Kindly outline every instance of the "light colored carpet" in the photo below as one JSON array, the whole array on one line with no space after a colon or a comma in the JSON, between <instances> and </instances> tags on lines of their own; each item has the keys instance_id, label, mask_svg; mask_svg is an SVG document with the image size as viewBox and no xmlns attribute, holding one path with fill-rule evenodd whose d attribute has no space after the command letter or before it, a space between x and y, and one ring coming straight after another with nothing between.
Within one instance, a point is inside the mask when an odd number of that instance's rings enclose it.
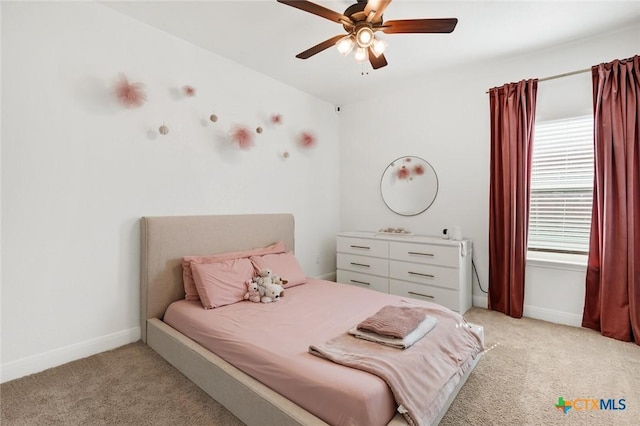
<instances>
[{"instance_id":1,"label":"light colored carpet","mask_svg":"<svg viewBox=\"0 0 640 426\"><path fill-rule=\"evenodd\" d=\"M516 320L502 314L475 307L465 315L469 321L484 325L488 349L442 421L445 425L640 425L640 346L603 337L593 331L524 318ZM141 342L132 344L0 385L1 411L0 424L7 425L242 425L241 422ZM579 398L626 400L626 410L601 410L579 411L572 409L566 414L554 407L560 396L569 401Z\"/></svg>"},{"instance_id":2,"label":"light colored carpet","mask_svg":"<svg viewBox=\"0 0 640 426\"><path fill-rule=\"evenodd\" d=\"M484 325L487 351L443 419L442 425L477 425L482 424L505 425L640 425L640 346L604 337L592 330L566 326L526 318L515 319L496 312L473 307L465 316L468 321ZM597 410L579 411L572 409L566 414L554 407L560 397L569 400L580 399L626 399L626 410Z\"/></svg>"}]
</instances>

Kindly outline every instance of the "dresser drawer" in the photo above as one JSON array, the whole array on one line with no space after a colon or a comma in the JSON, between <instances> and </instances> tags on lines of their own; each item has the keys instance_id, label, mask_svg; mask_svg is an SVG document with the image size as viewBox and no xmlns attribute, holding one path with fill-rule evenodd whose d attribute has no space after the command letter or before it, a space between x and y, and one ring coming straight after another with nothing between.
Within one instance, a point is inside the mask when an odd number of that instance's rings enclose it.
<instances>
[{"instance_id":1,"label":"dresser drawer","mask_svg":"<svg viewBox=\"0 0 640 426\"><path fill-rule=\"evenodd\" d=\"M459 290L459 274L457 269L424 264L403 262L392 260L389 266L390 273L389 274L391 278L431 285L455 290Z\"/></svg>"},{"instance_id":2,"label":"dresser drawer","mask_svg":"<svg viewBox=\"0 0 640 426\"><path fill-rule=\"evenodd\" d=\"M376 257L387 258L389 254L389 243L386 241L380 241L369 239L365 239L346 237L337 237L337 251L344 253L363 255Z\"/></svg>"},{"instance_id":3,"label":"dresser drawer","mask_svg":"<svg viewBox=\"0 0 640 426\"><path fill-rule=\"evenodd\" d=\"M389 286L391 294L413 298L420 300L433 302L444 306L455 311L459 311L459 292L449 289L439 288L421 284L390 280Z\"/></svg>"},{"instance_id":4,"label":"dresser drawer","mask_svg":"<svg viewBox=\"0 0 640 426\"><path fill-rule=\"evenodd\" d=\"M386 278L355 272L342 270L338 269L337 272L337 281L341 283L354 285L386 293L389 293L389 280Z\"/></svg>"},{"instance_id":5,"label":"dresser drawer","mask_svg":"<svg viewBox=\"0 0 640 426\"><path fill-rule=\"evenodd\" d=\"M341 269L387 277L389 272L389 261L385 259L364 256L338 253L337 260L337 269Z\"/></svg>"},{"instance_id":6,"label":"dresser drawer","mask_svg":"<svg viewBox=\"0 0 640 426\"><path fill-rule=\"evenodd\" d=\"M431 245L396 242L390 242L389 255L390 258L404 261L455 267L459 267L459 247L455 246L449 246Z\"/></svg>"}]
</instances>

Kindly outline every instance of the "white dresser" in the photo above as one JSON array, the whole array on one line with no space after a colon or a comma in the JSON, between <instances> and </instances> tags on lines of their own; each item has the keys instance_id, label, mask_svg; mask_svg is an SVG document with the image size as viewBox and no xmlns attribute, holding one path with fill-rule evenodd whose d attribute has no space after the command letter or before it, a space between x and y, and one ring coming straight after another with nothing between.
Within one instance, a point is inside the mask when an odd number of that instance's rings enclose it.
<instances>
[{"instance_id":1,"label":"white dresser","mask_svg":"<svg viewBox=\"0 0 640 426\"><path fill-rule=\"evenodd\" d=\"M471 240L453 241L436 237L418 236L400 236L368 232L344 232L337 235L337 282L360 286L379 291L438 303L462 314L470 308L472 303L472 277L471 272L472 244Z\"/></svg>"}]
</instances>

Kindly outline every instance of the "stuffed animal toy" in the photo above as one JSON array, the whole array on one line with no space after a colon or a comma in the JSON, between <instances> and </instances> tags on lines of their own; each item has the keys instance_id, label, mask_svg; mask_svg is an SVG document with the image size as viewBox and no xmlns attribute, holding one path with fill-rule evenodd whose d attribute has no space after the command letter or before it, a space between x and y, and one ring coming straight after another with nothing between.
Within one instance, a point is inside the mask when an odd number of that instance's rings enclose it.
<instances>
[{"instance_id":1,"label":"stuffed animal toy","mask_svg":"<svg viewBox=\"0 0 640 426\"><path fill-rule=\"evenodd\" d=\"M254 279L249 279L246 283L248 291L244 296L244 300L248 300L255 303L259 303L261 300L261 296L258 284Z\"/></svg>"},{"instance_id":2,"label":"stuffed animal toy","mask_svg":"<svg viewBox=\"0 0 640 426\"><path fill-rule=\"evenodd\" d=\"M264 296L262 296L261 301L263 303L269 303L276 302L282 297L284 293L284 288L280 285L271 283L264 287Z\"/></svg>"},{"instance_id":3,"label":"stuffed animal toy","mask_svg":"<svg viewBox=\"0 0 640 426\"><path fill-rule=\"evenodd\" d=\"M285 286L288 282L288 280L285 280L280 277L276 275L272 275L272 280L274 284L279 284L277 285Z\"/></svg>"},{"instance_id":4,"label":"stuffed animal toy","mask_svg":"<svg viewBox=\"0 0 640 426\"><path fill-rule=\"evenodd\" d=\"M289 281L283 279L277 275L273 274L273 272L269 269L264 269L259 271L257 280L260 285L265 286L270 283L277 284L282 286L286 285Z\"/></svg>"},{"instance_id":5,"label":"stuffed animal toy","mask_svg":"<svg viewBox=\"0 0 640 426\"><path fill-rule=\"evenodd\" d=\"M265 287L268 285L273 283L272 275L272 271L269 269L263 269L258 272L257 282L260 286Z\"/></svg>"}]
</instances>

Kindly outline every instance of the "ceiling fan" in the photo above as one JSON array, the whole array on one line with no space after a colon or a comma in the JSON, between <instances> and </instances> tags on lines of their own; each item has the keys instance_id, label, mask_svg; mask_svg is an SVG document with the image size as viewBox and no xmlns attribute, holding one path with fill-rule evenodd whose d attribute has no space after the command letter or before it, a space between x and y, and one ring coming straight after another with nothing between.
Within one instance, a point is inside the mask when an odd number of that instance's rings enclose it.
<instances>
[{"instance_id":1,"label":"ceiling fan","mask_svg":"<svg viewBox=\"0 0 640 426\"><path fill-rule=\"evenodd\" d=\"M458 22L457 18L433 19L383 20L383 14L392 0L360 0L347 8L343 14L337 12L306 0L276 0L279 2L338 23L342 25L347 35L340 34L330 38L296 55L297 58L306 59L334 45L338 48L339 52L346 56L355 48L354 56L357 62L369 61L373 69L380 69L388 64L383 53L386 46L386 42L375 37L375 32L381 31L387 34L410 33L451 33Z\"/></svg>"}]
</instances>

